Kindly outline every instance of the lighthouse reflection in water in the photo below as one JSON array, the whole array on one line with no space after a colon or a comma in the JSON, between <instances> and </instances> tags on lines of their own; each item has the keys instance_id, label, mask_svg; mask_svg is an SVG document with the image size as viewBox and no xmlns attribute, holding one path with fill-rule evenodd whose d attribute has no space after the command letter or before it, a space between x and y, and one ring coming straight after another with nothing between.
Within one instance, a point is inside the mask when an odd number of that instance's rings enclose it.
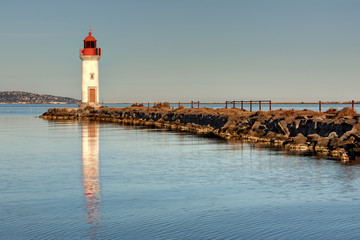
<instances>
[{"instance_id":1,"label":"lighthouse reflection in water","mask_svg":"<svg viewBox=\"0 0 360 240\"><path fill-rule=\"evenodd\" d=\"M99 156L99 123L95 122L83 122L81 126L82 126L82 150L83 172L83 182L84 194L86 203L86 207L87 221L89 225L89 236L93 239L100 237L102 231L101 222L102 218L101 213L101 188L100 179Z\"/></svg>"}]
</instances>

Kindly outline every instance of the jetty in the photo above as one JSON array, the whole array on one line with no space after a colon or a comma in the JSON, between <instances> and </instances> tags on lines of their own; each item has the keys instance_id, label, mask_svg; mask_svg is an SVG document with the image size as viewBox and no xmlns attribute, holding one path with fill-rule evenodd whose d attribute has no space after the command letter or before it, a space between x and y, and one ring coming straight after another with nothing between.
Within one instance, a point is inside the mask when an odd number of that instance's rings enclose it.
<instances>
[{"instance_id":1,"label":"jetty","mask_svg":"<svg viewBox=\"0 0 360 240\"><path fill-rule=\"evenodd\" d=\"M52 108L39 117L50 120L84 120L119 123L129 125L145 126L169 129L169 130L193 133L206 136L238 140L283 148L289 151L294 151L306 153L313 153L325 158L338 159L345 163L352 162L360 160L360 115L350 108L346 107L342 110L330 109L325 112L317 112L309 110L281 110L252 112L237 108L223 108L219 109L205 108L186 108L182 106L172 109L169 104L159 103L152 107L136 106L120 108L101 107L97 108L88 107L82 108Z\"/></svg>"}]
</instances>

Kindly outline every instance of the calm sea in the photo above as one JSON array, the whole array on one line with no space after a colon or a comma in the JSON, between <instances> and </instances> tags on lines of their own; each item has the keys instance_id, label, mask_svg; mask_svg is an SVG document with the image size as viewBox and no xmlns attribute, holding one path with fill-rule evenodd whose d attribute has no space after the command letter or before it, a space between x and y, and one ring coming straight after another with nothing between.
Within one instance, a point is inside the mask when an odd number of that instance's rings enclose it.
<instances>
[{"instance_id":1,"label":"calm sea","mask_svg":"<svg viewBox=\"0 0 360 240\"><path fill-rule=\"evenodd\" d=\"M360 239L360 166L344 165L336 161L318 159L314 157L287 155L283 152L255 147L249 144L231 143L219 140L161 130L127 126L116 124L73 121L47 121L36 117L52 105L0 105L0 239Z\"/></svg>"}]
</instances>

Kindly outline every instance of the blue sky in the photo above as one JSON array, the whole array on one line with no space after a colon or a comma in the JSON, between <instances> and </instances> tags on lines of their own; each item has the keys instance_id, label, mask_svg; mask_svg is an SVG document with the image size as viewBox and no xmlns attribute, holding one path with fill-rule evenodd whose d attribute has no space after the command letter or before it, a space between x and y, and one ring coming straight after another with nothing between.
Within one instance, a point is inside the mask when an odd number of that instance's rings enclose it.
<instances>
[{"instance_id":1,"label":"blue sky","mask_svg":"<svg viewBox=\"0 0 360 240\"><path fill-rule=\"evenodd\" d=\"M350 0L236 0L139 0L117 1L9 1L0 4L0 35L2 46L0 62L0 91L17 90L81 98L81 61L78 54L91 23L93 34L102 50L102 57L100 61L100 99L105 102L202 101L223 101L227 100L268 99L275 101L307 101L360 100L360 1Z\"/></svg>"}]
</instances>

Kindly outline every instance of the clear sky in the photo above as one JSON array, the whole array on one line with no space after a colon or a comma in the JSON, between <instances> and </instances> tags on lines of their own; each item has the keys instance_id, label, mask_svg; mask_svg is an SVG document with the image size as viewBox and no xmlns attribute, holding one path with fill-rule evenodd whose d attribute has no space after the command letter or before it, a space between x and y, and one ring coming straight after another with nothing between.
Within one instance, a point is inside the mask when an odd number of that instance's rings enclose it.
<instances>
[{"instance_id":1,"label":"clear sky","mask_svg":"<svg viewBox=\"0 0 360 240\"><path fill-rule=\"evenodd\" d=\"M275 101L360 100L360 0L175 0L79 1L69 0L53 1L47 0L17 1L2 1L0 8L1 68L0 75L0 91L17 90L81 98L81 61L78 54L91 23L93 34L102 50L100 62L100 99L105 102L178 101L210 101L271 99Z\"/></svg>"}]
</instances>

